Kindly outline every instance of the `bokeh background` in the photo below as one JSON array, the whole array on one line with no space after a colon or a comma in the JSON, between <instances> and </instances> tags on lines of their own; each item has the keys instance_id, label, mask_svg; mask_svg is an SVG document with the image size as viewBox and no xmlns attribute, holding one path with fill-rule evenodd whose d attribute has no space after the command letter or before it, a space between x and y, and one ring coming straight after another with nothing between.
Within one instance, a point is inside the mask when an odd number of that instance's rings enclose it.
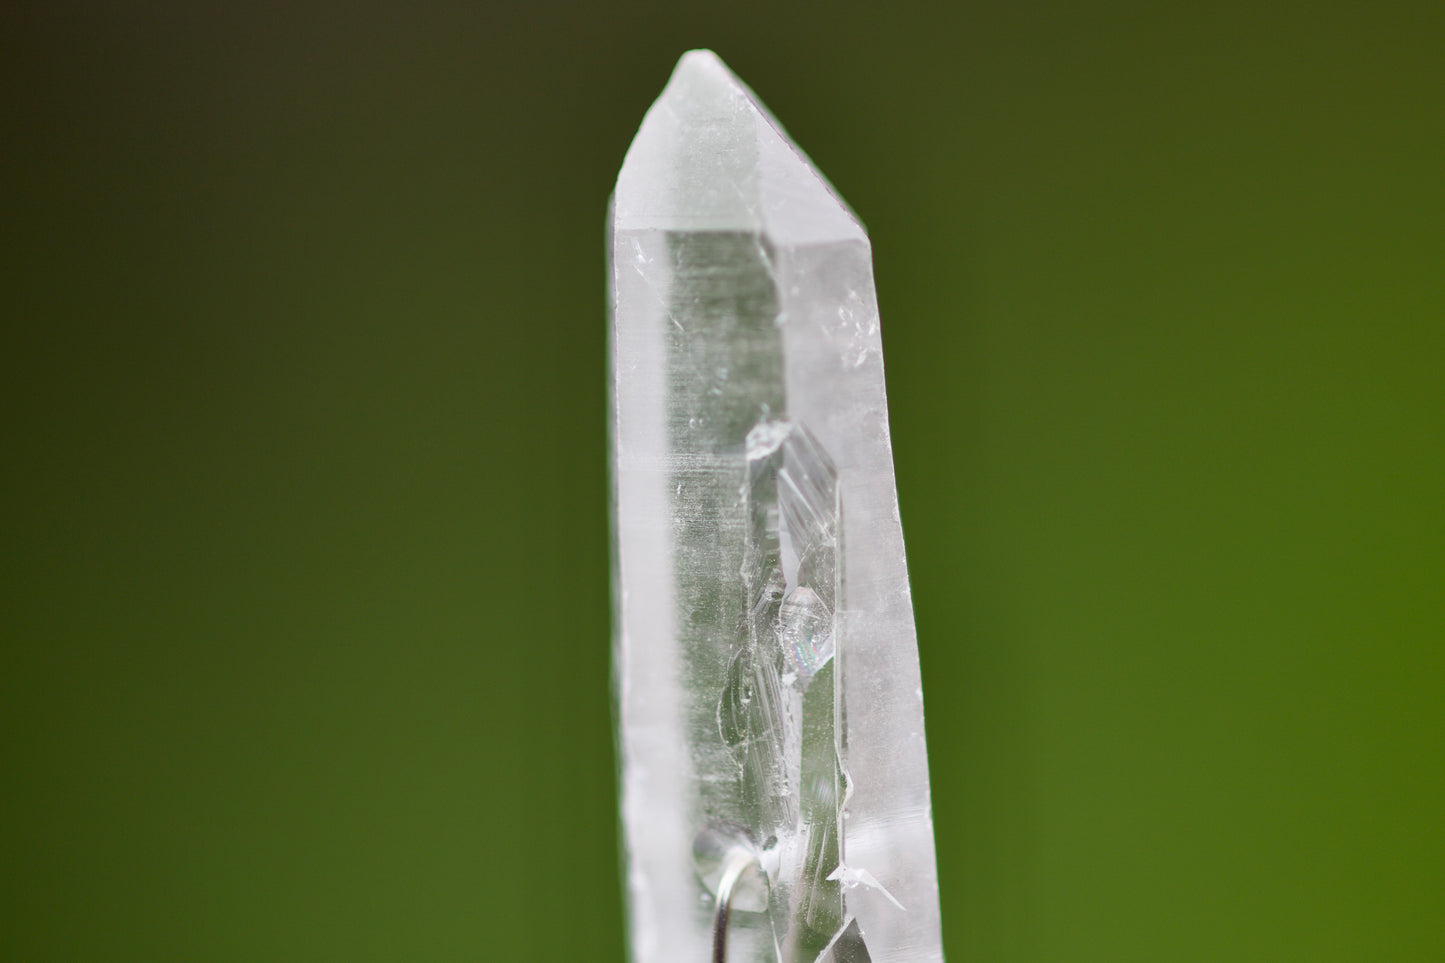
<instances>
[{"instance_id":1,"label":"bokeh background","mask_svg":"<svg viewBox=\"0 0 1445 963\"><path fill-rule=\"evenodd\" d=\"M867 222L875 244L902 506L920 628L947 950L952 961L1440 960L1445 882L1445 457L1445 4L826 2L224 5L220 3L9 2L0 17L3 339L0 343L0 957L9 960L623 960L609 695L603 216L608 192L637 123L683 49L711 45L756 89Z\"/></svg>"}]
</instances>

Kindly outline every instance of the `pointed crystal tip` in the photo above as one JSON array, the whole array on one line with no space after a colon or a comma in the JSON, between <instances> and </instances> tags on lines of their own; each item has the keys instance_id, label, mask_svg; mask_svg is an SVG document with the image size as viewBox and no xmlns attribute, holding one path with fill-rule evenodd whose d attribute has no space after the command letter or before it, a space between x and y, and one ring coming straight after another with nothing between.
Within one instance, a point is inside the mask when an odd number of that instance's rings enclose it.
<instances>
[{"instance_id":1,"label":"pointed crystal tip","mask_svg":"<svg viewBox=\"0 0 1445 963\"><path fill-rule=\"evenodd\" d=\"M864 229L838 195L749 90L712 51L696 50L683 54L661 96L649 110L622 166L614 201L615 230L730 231L764 233L778 243L803 244L867 239Z\"/></svg>"}]
</instances>

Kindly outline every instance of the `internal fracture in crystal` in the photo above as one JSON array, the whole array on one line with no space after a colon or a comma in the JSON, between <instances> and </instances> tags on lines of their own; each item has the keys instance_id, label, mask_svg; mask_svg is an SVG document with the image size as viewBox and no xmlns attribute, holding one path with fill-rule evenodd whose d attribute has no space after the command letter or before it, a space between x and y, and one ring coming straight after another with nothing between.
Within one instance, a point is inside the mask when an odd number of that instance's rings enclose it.
<instances>
[{"instance_id":1,"label":"internal fracture in crystal","mask_svg":"<svg viewBox=\"0 0 1445 963\"><path fill-rule=\"evenodd\" d=\"M744 849L756 867L738 881L730 926L729 960L780 963L941 960L932 832L915 635L892 466L879 330L868 238L848 208L738 79L710 52L685 54L628 152L614 195L610 225L615 559L615 663L631 947L634 963L708 958L714 894L729 854Z\"/></svg>"}]
</instances>

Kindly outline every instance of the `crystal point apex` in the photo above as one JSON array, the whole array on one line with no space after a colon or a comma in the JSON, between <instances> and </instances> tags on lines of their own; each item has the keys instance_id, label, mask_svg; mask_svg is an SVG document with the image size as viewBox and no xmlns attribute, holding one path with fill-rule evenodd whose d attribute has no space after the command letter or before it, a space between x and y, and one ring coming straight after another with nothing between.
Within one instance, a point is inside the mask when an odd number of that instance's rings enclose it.
<instances>
[{"instance_id":1,"label":"crystal point apex","mask_svg":"<svg viewBox=\"0 0 1445 963\"><path fill-rule=\"evenodd\" d=\"M696 50L683 54L661 96L648 112L626 158L616 186L614 216L617 228L761 232L779 243L802 244L867 239L864 229L843 200L751 92L711 50Z\"/></svg>"}]
</instances>

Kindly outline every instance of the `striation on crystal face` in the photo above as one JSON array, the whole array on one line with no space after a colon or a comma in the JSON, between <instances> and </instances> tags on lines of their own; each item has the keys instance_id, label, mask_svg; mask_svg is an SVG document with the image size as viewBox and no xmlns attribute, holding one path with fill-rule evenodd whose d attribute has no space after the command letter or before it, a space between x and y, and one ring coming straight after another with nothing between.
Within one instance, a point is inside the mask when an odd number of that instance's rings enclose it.
<instances>
[{"instance_id":1,"label":"striation on crystal face","mask_svg":"<svg viewBox=\"0 0 1445 963\"><path fill-rule=\"evenodd\" d=\"M615 676L632 961L646 963L709 959L715 896L736 852L751 857L732 899L728 959L777 963L907 963L942 960L919 666L893 469L869 240L858 221L745 86L709 51L685 54L628 151L613 198L610 227Z\"/></svg>"}]
</instances>

